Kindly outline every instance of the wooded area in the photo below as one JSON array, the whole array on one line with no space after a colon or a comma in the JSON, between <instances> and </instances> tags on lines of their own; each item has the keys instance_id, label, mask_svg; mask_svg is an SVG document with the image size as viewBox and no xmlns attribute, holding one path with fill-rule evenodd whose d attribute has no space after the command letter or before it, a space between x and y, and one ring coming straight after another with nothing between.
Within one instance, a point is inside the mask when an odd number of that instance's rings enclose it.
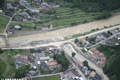
<instances>
[{"instance_id":1,"label":"wooded area","mask_svg":"<svg viewBox=\"0 0 120 80\"><path fill-rule=\"evenodd\" d=\"M104 73L108 75L107 76L111 79L109 80L120 80L119 74L120 72L120 63L119 65L120 61L120 45L111 46L107 45L99 45L101 46L96 49L99 50L99 51L104 53L107 57L107 61L104 67L103 68Z\"/></svg>"},{"instance_id":2,"label":"wooded area","mask_svg":"<svg viewBox=\"0 0 120 80\"><path fill-rule=\"evenodd\" d=\"M85 11L90 12L91 11L95 12L96 10L96 12L100 11L101 12L105 10L111 11L112 10L120 8L120 0L64 0L72 3L73 3L73 6L71 7L78 7Z\"/></svg>"}]
</instances>

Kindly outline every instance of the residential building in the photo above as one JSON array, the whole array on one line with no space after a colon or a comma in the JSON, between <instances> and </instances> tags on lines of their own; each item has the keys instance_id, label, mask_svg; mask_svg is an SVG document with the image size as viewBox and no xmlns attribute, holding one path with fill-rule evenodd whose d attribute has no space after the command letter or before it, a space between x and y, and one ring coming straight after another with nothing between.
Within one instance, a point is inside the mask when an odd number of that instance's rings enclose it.
<instances>
[{"instance_id":1,"label":"residential building","mask_svg":"<svg viewBox=\"0 0 120 80\"><path fill-rule=\"evenodd\" d=\"M10 34L14 34L15 29L7 29L7 33Z\"/></svg>"},{"instance_id":2,"label":"residential building","mask_svg":"<svg viewBox=\"0 0 120 80\"><path fill-rule=\"evenodd\" d=\"M23 17L19 16L15 16L14 18L16 19L14 20L21 21L23 20Z\"/></svg>"},{"instance_id":3,"label":"residential building","mask_svg":"<svg viewBox=\"0 0 120 80\"><path fill-rule=\"evenodd\" d=\"M33 56L37 59L42 58L40 57L45 57L45 53L43 52L41 53L33 53Z\"/></svg>"},{"instance_id":4,"label":"residential building","mask_svg":"<svg viewBox=\"0 0 120 80\"><path fill-rule=\"evenodd\" d=\"M98 61L97 64L103 66L105 65L105 62L103 61Z\"/></svg>"},{"instance_id":5,"label":"residential building","mask_svg":"<svg viewBox=\"0 0 120 80\"><path fill-rule=\"evenodd\" d=\"M35 75L36 73L36 71L32 70L28 72L30 73L28 74Z\"/></svg>"},{"instance_id":6,"label":"residential building","mask_svg":"<svg viewBox=\"0 0 120 80\"><path fill-rule=\"evenodd\" d=\"M93 53L97 55L101 53L97 50L96 49Z\"/></svg>"},{"instance_id":7,"label":"residential building","mask_svg":"<svg viewBox=\"0 0 120 80\"><path fill-rule=\"evenodd\" d=\"M96 51L96 47L95 49L94 47L89 50L93 52Z\"/></svg>"},{"instance_id":8,"label":"residential building","mask_svg":"<svg viewBox=\"0 0 120 80\"><path fill-rule=\"evenodd\" d=\"M104 33L100 33L106 38L107 38L111 36L105 32L102 32Z\"/></svg>"},{"instance_id":9,"label":"residential building","mask_svg":"<svg viewBox=\"0 0 120 80\"><path fill-rule=\"evenodd\" d=\"M93 71L88 75L91 77L95 77L96 73L97 72Z\"/></svg>"},{"instance_id":10,"label":"residential building","mask_svg":"<svg viewBox=\"0 0 120 80\"><path fill-rule=\"evenodd\" d=\"M53 57L52 59L51 57L49 60L50 63L50 61L54 61Z\"/></svg>"},{"instance_id":11,"label":"residential building","mask_svg":"<svg viewBox=\"0 0 120 80\"><path fill-rule=\"evenodd\" d=\"M15 66L18 67L23 65L23 62L19 60L16 60L14 63Z\"/></svg>"},{"instance_id":12,"label":"residential building","mask_svg":"<svg viewBox=\"0 0 120 80\"><path fill-rule=\"evenodd\" d=\"M91 58L97 61L98 60L97 55L96 57L93 53L93 55L90 55L90 59Z\"/></svg>"},{"instance_id":13,"label":"residential building","mask_svg":"<svg viewBox=\"0 0 120 80\"><path fill-rule=\"evenodd\" d=\"M7 9L13 9L13 7L11 3L7 3Z\"/></svg>"},{"instance_id":14,"label":"residential building","mask_svg":"<svg viewBox=\"0 0 120 80\"><path fill-rule=\"evenodd\" d=\"M101 58L102 57L104 56L104 53L100 52L102 53L98 54Z\"/></svg>"},{"instance_id":15,"label":"residential building","mask_svg":"<svg viewBox=\"0 0 120 80\"><path fill-rule=\"evenodd\" d=\"M46 6L47 8L48 4L44 2L40 5L42 6Z\"/></svg>"},{"instance_id":16,"label":"residential building","mask_svg":"<svg viewBox=\"0 0 120 80\"><path fill-rule=\"evenodd\" d=\"M44 57L40 57L40 61L45 61L50 59L50 57L48 56Z\"/></svg>"},{"instance_id":17,"label":"residential building","mask_svg":"<svg viewBox=\"0 0 120 80\"><path fill-rule=\"evenodd\" d=\"M22 27L18 25L17 25L13 27L16 29L20 29Z\"/></svg>"},{"instance_id":18,"label":"residential building","mask_svg":"<svg viewBox=\"0 0 120 80\"><path fill-rule=\"evenodd\" d=\"M28 57L30 62L34 62L34 60L33 56L29 55Z\"/></svg>"},{"instance_id":19,"label":"residential building","mask_svg":"<svg viewBox=\"0 0 120 80\"><path fill-rule=\"evenodd\" d=\"M118 34L114 37L117 38L119 41L120 39L120 34Z\"/></svg>"},{"instance_id":20,"label":"residential building","mask_svg":"<svg viewBox=\"0 0 120 80\"><path fill-rule=\"evenodd\" d=\"M101 60L105 62L106 61L106 57L100 57Z\"/></svg>"},{"instance_id":21,"label":"residential building","mask_svg":"<svg viewBox=\"0 0 120 80\"><path fill-rule=\"evenodd\" d=\"M49 28L47 27L42 27L43 32L44 31L49 30Z\"/></svg>"},{"instance_id":22,"label":"residential building","mask_svg":"<svg viewBox=\"0 0 120 80\"><path fill-rule=\"evenodd\" d=\"M83 38L82 37L81 41L84 45L85 44L86 40Z\"/></svg>"},{"instance_id":23,"label":"residential building","mask_svg":"<svg viewBox=\"0 0 120 80\"><path fill-rule=\"evenodd\" d=\"M114 42L110 40L106 40L106 43L109 45L115 45L115 43Z\"/></svg>"},{"instance_id":24,"label":"residential building","mask_svg":"<svg viewBox=\"0 0 120 80\"><path fill-rule=\"evenodd\" d=\"M74 77L78 77L76 76L81 77L73 70L75 69L70 69L72 70L62 72L60 75L61 80L63 80L67 77L69 79Z\"/></svg>"},{"instance_id":25,"label":"residential building","mask_svg":"<svg viewBox=\"0 0 120 80\"><path fill-rule=\"evenodd\" d=\"M27 19L23 19L23 21L27 21Z\"/></svg>"},{"instance_id":26,"label":"residential building","mask_svg":"<svg viewBox=\"0 0 120 80\"><path fill-rule=\"evenodd\" d=\"M42 63L42 68L46 71L50 70L49 69L49 68L46 63Z\"/></svg>"},{"instance_id":27,"label":"residential building","mask_svg":"<svg viewBox=\"0 0 120 80\"><path fill-rule=\"evenodd\" d=\"M47 62L47 64L50 70L54 70L52 69L58 67L58 65L57 61L49 61L51 62Z\"/></svg>"}]
</instances>

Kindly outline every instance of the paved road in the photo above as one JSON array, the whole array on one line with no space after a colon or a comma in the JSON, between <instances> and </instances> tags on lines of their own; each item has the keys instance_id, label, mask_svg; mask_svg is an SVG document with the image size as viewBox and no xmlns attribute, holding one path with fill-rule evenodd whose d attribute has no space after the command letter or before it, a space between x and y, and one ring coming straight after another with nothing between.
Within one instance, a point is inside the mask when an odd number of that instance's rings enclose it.
<instances>
[{"instance_id":1,"label":"paved road","mask_svg":"<svg viewBox=\"0 0 120 80\"><path fill-rule=\"evenodd\" d=\"M88 59L82 56L81 54L77 53L76 53L78 57L77 59L80 60L78 59L83 59L84 62L84 60L88 61L89 66L94 69L98 72L100 73L98 74L101 74L103 76L104 80L109 80L109 79L104 73L102 69L92 62ZM73 43L71 44L75 46L75 48L77 48L80 52L81 53L83 52L76 46L77 45Z\"/></svg>"}]
</instances>

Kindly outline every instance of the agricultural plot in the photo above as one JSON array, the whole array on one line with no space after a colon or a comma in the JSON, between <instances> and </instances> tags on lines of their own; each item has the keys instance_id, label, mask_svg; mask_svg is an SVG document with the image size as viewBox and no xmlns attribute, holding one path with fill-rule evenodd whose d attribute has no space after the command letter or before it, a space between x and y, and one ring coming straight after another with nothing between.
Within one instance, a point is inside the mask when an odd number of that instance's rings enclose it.
<instances>
[{"instance_id":1,"label":"agricultural plot","mask_svg":"<svg viewBox=\"0 0 120 80\"><path fill-rule=\"evenodd\" d=\"M9 18L5 17L0 15L0 33L3 33L6 26L9 20Z\"/></svg>"},{"instance_id":2,"label":"agricultural plot","mask_svg":"<svg viewBox=\"0 0 120 80\"><path fill-rule=\"evenodd\" d=\"M60 80L60 77L57 75L53 75L55 76L49 76L37 78L33 78L32 80Z\"/></svg>"}]
</instances>

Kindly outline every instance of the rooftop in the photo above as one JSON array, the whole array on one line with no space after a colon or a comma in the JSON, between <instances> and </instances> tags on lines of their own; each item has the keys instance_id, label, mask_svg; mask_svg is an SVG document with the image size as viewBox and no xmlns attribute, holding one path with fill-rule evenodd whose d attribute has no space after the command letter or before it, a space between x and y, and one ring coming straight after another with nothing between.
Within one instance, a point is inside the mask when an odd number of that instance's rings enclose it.
<instances>
[{"instance_id":1,"label":"rooftop","mask_svg":"<svg viewBox=\"0 0 120 80\"><path fill-rule=\"evenodd\" d=\"M90 55L90 58L94 58L92 59L97 60L99 59L94 55Z\"/></svg>"},{"instance_id":2,"label":"rooftop","mask_svg":"<svg viewBox=\"0 0 120 80\"><path fill-rule=\"evenodd\" d=\"M58 64L57 61L51 61L46 64L49 66L57 65Z\"/></svg>"},{"instance_id":3,"label":"rooftop","mask_svg":"<svg viewBox=\"0 0 120 80\"><path fill-rule=\"evenodd\" d=\"M92 53L94 53L98 55L100 52L97 50Z\"/></svg>"},{"instance_id":4,"label":"rooftop","mask_svg":"<svg viewBox=\"0 0 120 80\"><path fill-rule=\"evenodd\" d=\"M97 49L93 47L94 48L89 49L92 51L95 51Z\"/></svg>"},{"instance_id":5,"label":"rooftop","mask_svg":"<svg viewBox=\"0 0 120 80\"><path fill-rule=\"evenodd\" d=\"M83 38L80 40L85 43L87 41Z\"/></svg>"},{"instance_id":6,"label":"rooftop","mask_svg":"<svg viewBox=\"0 0 120 80\"><path fill-rule=\"evenodd\" d=\"M93 71L88 75L91 77L95 77L96 72L94 71Z\"/></svg>"},{"instance_id":7,"label":"rooftop","mask_svg":"<svg viewBox=\"0 0 120 80\"><path fill-rule=\"evenodd\" d=\"M101 52L100 54L97 54L102 57L103 55L104 57L104 53Z\"/></svg>"}]
</instances>

